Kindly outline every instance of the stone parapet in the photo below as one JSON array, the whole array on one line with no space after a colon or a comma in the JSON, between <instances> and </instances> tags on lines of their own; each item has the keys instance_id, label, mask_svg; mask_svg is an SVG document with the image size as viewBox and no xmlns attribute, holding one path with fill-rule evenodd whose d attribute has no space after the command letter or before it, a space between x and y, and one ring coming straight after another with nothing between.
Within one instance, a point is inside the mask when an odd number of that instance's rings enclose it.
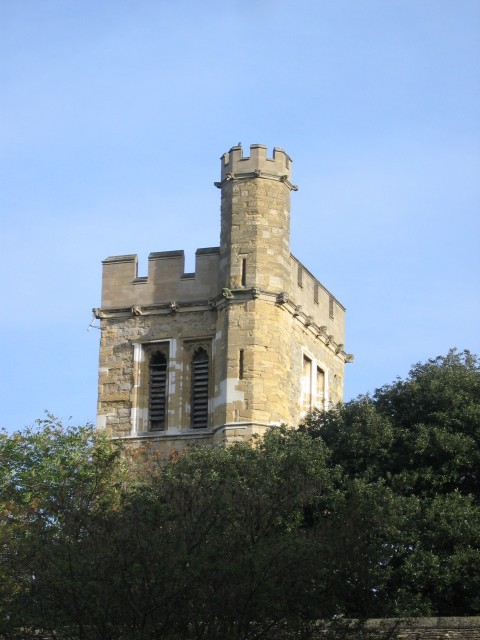
<instances>
[{"instance_id":1,"label":"stone parapet","mask_svg":"<svg viewBox=\"0 0 480 640\"><path fill-rule=\"evenodd\" d=\"M242 146L233 146L229 151L221 156L221 181L245 177L251 178L264 176L270 178L286 181L290 181L291 163L291 158L287 155L283 149L276 147L273 150L273 158L267 158L267 146L259 144L254 144L250 146L250 156L244 156Z\"/></svg>"},{"instance_id":2,"label":"stone parapet","mask_svg":"<svg viewBox=\"0 0 480 640\"><path fill-rule=\"evenodd\" d=\"M291 302L297 306L299 314L311 318L311 323L323 328L322 332L331 337L331 341L343 344L344 332L345 308L331 292L326 289L298 259L290 255L290 279L288 295Z\"/></svg>"},{"instance_id":3,"label":"stone parapet","mask_svg":"<svg viewBox=\"0 0 480 640\"><path fill-rule=\"evenodd\" d=\"M342 400L345 363L354 359L344 349L344 307L290 252L290 230L291 158L277 147L269 158L265 145L251 145L248 158L239 145L221 157L221 216L220 247L197 249L195 273L185 273L183 250L150 253L148 275L139 277L137 255L112 256L103 261L102 307L93 310L101 325L98 426L113 437L126 438L132 446L143 440L160 448L163 456L195 443L211 444L244 441L278 424L296 425L309 410L326 408Z\"/></svg>"},{"instance_id":4,"label":"stone parapet","mask_svg":"<svg viewBox=\"0 0 480 640\"><path fill-rule=\"evenodd\" d=\"M217 294L218 290L219 249L216 247L197 249L196 254L195 273L184 273L184 250L157 252L149 254L148 273L146 277L138 277L138 259L136 255L112 256L103 261L102 298L102 309L116 308L182 301L188 302L196 300L207 299Z\"/></svg>"}]
</instances>

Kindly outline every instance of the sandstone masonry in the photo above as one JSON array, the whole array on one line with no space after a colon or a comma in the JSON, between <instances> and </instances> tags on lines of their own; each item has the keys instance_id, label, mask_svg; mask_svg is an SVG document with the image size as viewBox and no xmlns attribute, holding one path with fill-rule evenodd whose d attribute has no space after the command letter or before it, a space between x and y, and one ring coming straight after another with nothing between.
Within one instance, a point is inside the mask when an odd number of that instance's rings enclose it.
<instances>
[{"instance_id":1,"label":"sandstone masonry","mask_svg":"<svg viewBox=\"0 0 480 640\"><path fill-rule=\"evenodd\" d=\"M339 640L460 640L480 640L480 616L467 616L465 617L452 617L397 619L368 619L361 631L357 630L350 633L345 630L338 635ZM327 636L332 637L330 630L322 630L315 637L319 640Z\"/></svg>"},{"instance_id":2,"label":"sandstone masonry","mask_svg":"<svg viewBox=\"0 0 480 640\"><path fill-rule=\"evenodd\" d=\"M221 157L221 181L214 184L221 190L221 228L220 247L197 249L195 273L184 273L184 251L150 253L148 276L138 277L136 255L114 256L103 261L102 307L94 310L102 329L99 374L98 428L113 436L139 441L154 440L166 455L191 443L233 442L263 433L268 426L284 423L295 426L306 412L342 400L344 364L354 358L344 351L344 307L290 252L290 194L298 188L291 183L291 157L277 147L269 159L265 145L252 145L247 158L239 145Z\"/></svg>"}]
</instances>

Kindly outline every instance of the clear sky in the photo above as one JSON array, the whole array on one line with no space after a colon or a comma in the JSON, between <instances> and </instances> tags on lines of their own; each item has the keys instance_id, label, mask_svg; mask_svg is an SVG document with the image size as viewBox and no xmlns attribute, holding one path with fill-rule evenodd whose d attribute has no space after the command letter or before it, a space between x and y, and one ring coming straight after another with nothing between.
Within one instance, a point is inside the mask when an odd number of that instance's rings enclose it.
<instances>
[{"instance_id":1,"label":"clear sky","mask_svg":"<svg viewBox=\"0 0 480 640\"><path fill-rule=\"evenodd\" d=\"M247 150L251 142L283 147L293 159L293 181L300 189L292 195L291 250L347 308L346 350L355 354L355 363L346 367L346 400L406 375L412 363L446 353L451 346L480 353L479 239L480 183L480 0L11 0L0 0L0 190L2 271L0 426L22 429L48 410L77 424L95 419L99 330L90 329L91 308L100 306L101 260L110 255L139 253L141 275L146 275L148 252L185 249L187 271L193 270L195 248L219 245L219 192L212 183L219 178L221 154L240 141Z\"/></svg>"}]
</instances>

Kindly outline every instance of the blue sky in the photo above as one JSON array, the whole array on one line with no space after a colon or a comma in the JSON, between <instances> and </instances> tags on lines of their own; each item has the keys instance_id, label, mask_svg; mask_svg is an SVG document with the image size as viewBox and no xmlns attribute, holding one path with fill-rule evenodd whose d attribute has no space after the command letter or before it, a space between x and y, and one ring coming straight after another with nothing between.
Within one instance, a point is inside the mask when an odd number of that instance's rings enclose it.
<instances>
[{"instance_id":1,"label":"blue sky","mask_svg":"<svg viewBox=\"0 0 480 640\"><path fill-rule=\"evenodd\" d=\"M79 424L95 418L99 330L87 331L93 307L100 305L101 260L110 255L138 252L143 276L149 252L184 248L188 270L193 270L195 248L219 244L219 193L212 183L219 178L219 156L239 141L283 147L293 158L293 182L301 187L292 196L291 247L293 252L347 308L346 350L355 354L355 363L346 367L345 399L349 399L407 374L412 363L445 353L451 346L480 352L479 239L480 183L480 1L472 0L165 0L0 0L0 189L2 273L0 425L12 430L32 423L45 409Z\"/></svg>"}]
</instances>

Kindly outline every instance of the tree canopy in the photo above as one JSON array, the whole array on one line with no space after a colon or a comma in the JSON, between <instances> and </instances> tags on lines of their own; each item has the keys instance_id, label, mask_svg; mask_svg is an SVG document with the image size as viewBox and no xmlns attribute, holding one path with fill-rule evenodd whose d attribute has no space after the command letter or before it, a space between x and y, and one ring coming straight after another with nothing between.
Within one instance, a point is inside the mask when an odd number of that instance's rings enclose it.
<instances>
[{"instance_id":1,"label":"tree canopy","mask_svg":"<svg viewBox=\"0 0 480 640\"><path fill-rule=\"evenodd\" d=\"M387 615L463 615L480 613L480 373L478 358L467 351L460 353L452 349L448 354L414 366L405 380L400 379L379 389L371 396L365 396L324 413L309 415L303 428L310 436L322 439L330 453L330 466L341 471L346 495L351 491L350 487L376 489L395 507L389 511L381 508L382 543L390 554L382 563L383 585L376 591Z\"/></svg>"},{"instance_id":2,"label":"tree canopy","mask_svg":"<svg viewBox=\"0 0 480 640\"><path fill-rule=\"evenodd\" d=\"M480 497L478 476L480 449L480 372L477 358L466 352L452 353L413 367L408 377L329 411L309 415L300 429L272 428L261 442L192 449L160 465L152 450L129 449L94 432L93 427L65 428L50 415L35 428L0 437L0 638L54 637L60 628L62 638L114 640L130 639L209 640L311 637L320 620L333 638L340 620L383 616L480 614Z\"/></svg>"}]
</instances>

